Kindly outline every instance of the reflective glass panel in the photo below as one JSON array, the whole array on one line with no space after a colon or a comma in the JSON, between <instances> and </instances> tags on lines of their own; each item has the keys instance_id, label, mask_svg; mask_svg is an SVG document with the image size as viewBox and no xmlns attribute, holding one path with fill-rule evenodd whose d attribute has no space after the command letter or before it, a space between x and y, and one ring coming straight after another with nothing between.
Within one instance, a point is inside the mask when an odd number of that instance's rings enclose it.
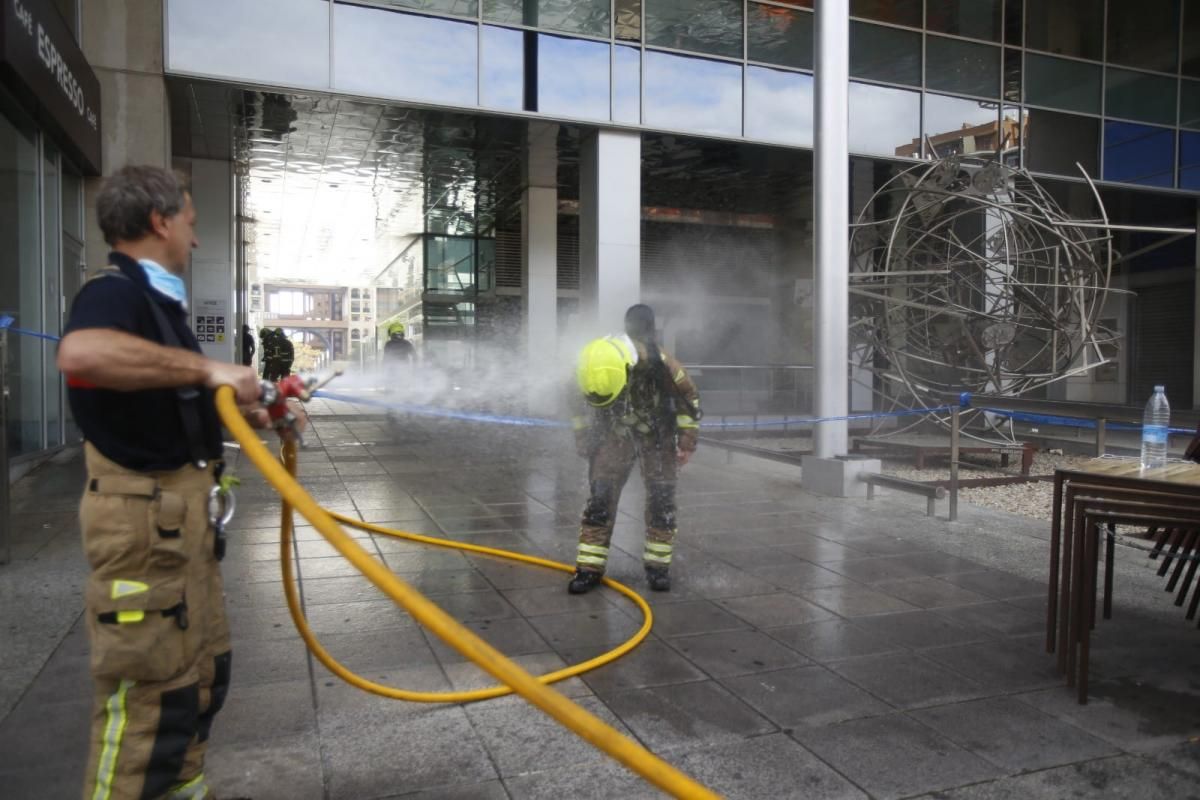
<instances>
[{"instance_id":1,"label":"reflective glass panel","mask_svg":"<svg viewBox=\"0 0 1200 800\"><path fill-rule=\"evenodd\" d=\"M1001 0L927 0L926 17L926 26L931 31L972 38L999 41L1001 37L1001 18L1002 4Z\"/></svg>"},{"instance_id":2,"label":"reflective glass panel","mask_svg":"<svg viewBox=\"0 0 1200 800\"><path fill-rule=\"evenodd\" d=\"M1000 89L1000 63L1001 51L999 47L928 35L926 42L926 86L931 89L990 97L998 97Z\"/></svg>"},{"instance_id":3,"label":"reflective glass panel","mask_svg":"<svg viewBox=\"0 0 1200 800\"><path fill-rule=\"evenodd\" d=\"M1022 52L1014 48L1005 48L1003 56L1002 97L1007 101L1016 102L1021 102L1022 75L1023 73Z\"/></svg>"},{"instance_id":4,"label":"reflective glass panel","mask_svg":"<svg viewBox=\"0 0 1200 800\"><path fill-rule=\"evenodd\" d=\"M633 41L641 41L641 0L615 0L615 38Z\"/></svg>"},{"instance_id":5,"label":"reflective glass panel","mask_svg":"<svg viewBox=\"0 0 1200 800\"><path fill-rule=\"evenodd\" d=\"M475 105L477 101L477 28L475 24L356 6L337 4L335 8L334 70L336 89L358 94L421 100L452 105Z\"/></svg>"},{"instance_id":6,"label":"reflective glass panel","mask_svg":"<svg viewBox=\"0 0 1200 800\"><path fill-rule=\"evenodd\" d=\"M1185 76L1200 77L1200 0L1184 0L1183 13L1183 30L1182 40L1183 50L1181 54L1181 71Z\"/></svg>"},{"instance_id":7,"label":"reflective glass panel","mask_svg":"<svg viewBox=\"0 0 1200 800\"><path fill-rule=\"evenodd\" d=\"M43 144L43 250L44 272L43 292L44 306L41 330L59 336L62 330L61 309L62 288L61 283L61 255L62 229L58 150L45 138ZM56 348L43 344L45 389L45 408L46 448L61 445L62 423L62 396L59 373L56 367Z\"/></svg>"},{"instance_id":8,"label":"reflective glass panel","mask_svg":"<svg viewBox=\"0 0 1200 800\"><path fill-rule=\"evenodd\" d=\"M1104 0L1025 0L1026 30L1026 47L1062 55L1098 60L1103 57L1104 24Z\"/></svg>"},{"instance_id":9,"label":"reflective glass panel","mask_svg":"<svg viewBox=\"0 0 1200 800\"><path fill-rule=\"evenodd\" d=\"M926 94L924 114L924 138L940 157L966 154L995 152L1001 143L1000 117L998 104L975 100Z\"/></svg>"},{"instance_id":10,"label":"reflective glass panel","mask_svg":"<svg viewBox=\"0 0 1200 800\"><path fill-rule=\"evenodd\" d=\"M1080 177L1076 162L1080 163L1090 176L1098 174L1100 120L1093 118L1031 108L1028 112L1025 135L1026 147L1024 161L1026 168L1032 171L1075 176Z\"/></svg>"},{"instance_id":11,"label":"reflective glass panel","mask_svg":"<svg viewBox=\"0 0 1200 800\"><path fill-rule=\"evenodd\" d=\"M1200 82L1183 79L1181 83L1180 92L1180 110L1179 123L1181 127L1200 129Z\"/></svg>"},{"instance_id":12,"label":"reflective glass panel","mask_svg":"<svg viewBox=\"0 0 1200 800\"><path fill-rule=\"evenodd\" d=\"M850 25L850 76L918 86L921 81L921 37L919 33L853 21Z\"/></svg>"},{"instance_id":13,"label":"reflective glass panel","mask_svg":"<svg viewBox=\"0 0 1200 800\"><path fill-rule=\"evenodd\" d=\"M1179 38L1180 10L1179 0L1117 0L1108 3L1107 42L1106 61L1132 67L1165 72L1175 72L1177 68Z\"/></svg>"},{"instance_id":14,"label":"reflective glass panel","mask_svg":"<svg viewBox=\"0 0 1200 800\"><path fill-rule=\"evenodd\" d=\"M745 137L811 147L813 142L813 77L805 74L748 66L746 76L746 106Z\"/></svg>"},{"instance_id":15,"label":"reflective glass panel","mask_svg":"<svg viewBox=\"0 0 1200 800\"><path fill-rule=\"evenodd\" d=\"M850 9L851 16L920 28L922 25L922 0L851 0Z\"/></svg>"},{"instance_id":16,"label":"reflective glass panel","mask_svg":"<svg viewBox=\"0 0 1200 800\"><path fill-rule=\"evenodd\" d=\"M1106 76L1105 115L1170 125L1174 125L1176 121L1176 103L1177 79L1111 68L1107 68Z\"/></svg>"},{"instance_id":17,"label":"reflective glass panel","mask_svg":"<svg viewBox=\"0 0 1200 800\"><path fill-rule=\"evenodd\" d=\"M741 65L651 51L645 54L644 77L644 123L649 126L737 136L742 131Z\"/></svg>"},{"instance_id":18,"label":"reflective glass panel","mask_svg":"<svg viewBox=\"0 0 1200 800\"><path fill-rule=\"evenodd\" d=\"M1200 134L1181 131L1179 145L1179 188L1196 190L1200 189Z\"/></svg>"},{"instance_id":19,"label":"reflective glass panel","mask_svg":"<svg viewBox=\"0 0 1200 800\"><path fill-rule=\"evenodd\" d=\"M803 69L813 69L813 13L751 2L748 7L747 32L748 59Z\"/></svg>"},{"instance_id":20,"label":"reflective glass panel","mask_svg":"<svg viewBox=\"0 0 1200 800\"><path fill-rule=\"evenodd\" d=\"M329 4L324 0L207 0L200 2L185 0L167 0L167 42L168 70L219 76L286 86L329 88Z\"/></svg>"},{"instance_id":21,"label":"reflective glass panel","mask_svg":"<svg viewBox=\"0 0 1200 800\"><path fill-rule=\"evenodd\" d=\"M1005 44L1018 47L1022 45L1024 24L1024 0L1004 0L1004 40Z\"/></svg>"},{"instance_id":22,"label":"reflective glass panel","mask_svg":"<svg viewBox=\"0 0 1200 800\"><path fill-rule=\"evenodd\" d=\"M617 122L636 124L640 122L640 65L641 55L639 50L633 47L617 46L614 50L613 77L612 119Z\"/></svg>"},{"instance_id":23,"label":"reflective glass panel","mask_svg":"<svg viewBox=\"0 0 1200 800\"><path fill-rule=\"evenodd\" d=\"M1021 153L1025 144L1024 133L1029 129L1025 123L1028 117L1028 112L1013 106L1005 106L1002 113L1001 124L1001 143L1004 163L1015 168L1021 166Z\"/></svg>"},{"instance_id":24,"label":"reflective glass panel","mask_svg":"<svg viewBox=\"0 0 1200 800\"><path fill-rule=\"evenodd\" d=\"M1099 114L1101 107L1101 92L1102 74L1100 65L1027 53L1025 63L1025 102L1067 110Z\"/></svg>"},{"instance_id":25,"label":"reflective glass panel","mask_svg":"<svg viewBox=\"0 0 1200 800\"><path fill-rule=\"evenodd\" d=\"M852 82L849 86L849 148L852 153L867 155L902 156L910 155L915 146L919 153L920 119L920 93Z\"/></svg>"},{"instance_id":26,"label":"reflective glass panel","mask_svg":"<svg viewBox=\"0 0 1200 800\"><path fill-rule=\"evenodd\" d=\"M16 326L34 330L42 329L42 296L39 231L38 162L36 133L31 122L24 119L14 120L0 112L0 196L5 202L4 224L0 225L0 302L0 314L12 316ZM9 392L7 426L9 456L22 455L42 448L43 342L37 338L10 335L6 369Z\"/></svg>"},{"instance_id":27,"label":"reflective glass panel","mask_svg":"<svg viewBox=\"0 0 1200 800\"><path fill-rule=\"evenodd\" d=\"M576 39L571 39L543 34L538 36L538 111L549 115L605 120L610 119L610 64L609 47L607 43Z\"/></svg>"},{"instance_id":28,"label":"reflective glass panel","mask_svg":"<svg viewBox=\"0 0 1200 800\"><path fill-rule=\"evenodd\" d=\"M743 56L742 0L645 0L645 44L736 58Z\"/></svg>"},{"instance_id":29,"label":"reflective glass panel","mask_svg":"<svg viewBox=\"0 0 1200 800\"><path fill-rule=\"evenodd\" d=\"M519 110L524 108L524 33L519 30L483 25L482 32L481 51L482 65L480 77L480 104L487 107Z\"/></svg>"},{"instance_id":30,"label":"reflective glass panel","mask_svg":"<svg viewBox=\"0 0 1200 800\"><path fill-rule=\"evenodd\" d=\"M1106 121L1104 125L1105 136L1104 147L1104 167L1103 176L1105 180L1154 186L1169 187L1173 185L1175 158L1174 130L1124 122Z\"/></svg>"},{"instance_id":31,"label":"reflective glass panel","mask_svg":"<svg viewBox=\"0 0 1200 800\"><path fill-rule=\"evenodd\" d=\"M602 37L609 36L610 0L538 0L534 3L523 0L483 0L483 18L489 21Z\"/></svg>"},{"instance_id":32,"label":"reflective glass panel","mask_svg":"<svg viewBox=\"0 0 1200 800\"><path fill-rule=\"evenodd\" d=\"M475 18L478 13L478 0L373 0L376 4L408 9L429 11L444 14Z\"/></svg>"}]
</instances>

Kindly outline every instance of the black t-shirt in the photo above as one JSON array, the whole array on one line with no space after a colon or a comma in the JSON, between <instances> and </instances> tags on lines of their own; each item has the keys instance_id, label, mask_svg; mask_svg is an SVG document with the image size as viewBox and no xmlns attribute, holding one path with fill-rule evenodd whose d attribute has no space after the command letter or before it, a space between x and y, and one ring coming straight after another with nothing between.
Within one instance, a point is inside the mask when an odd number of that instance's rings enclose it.
<instances>
[{"instance_id":1,"label":"black t-shirt","mask_svg":"<svg viewBox=\"0 0 1200 800\"><path fill-rule=\"evenodd\" d=\"M412 361L415 357L415 349L411 342L406 339L391 339L385 343L384 350L384 355L387 360L407 360Z\"/></svg>"},{"instance_id":2,"label":"black t-shirt","mask_svg":"<svg viewBox=\"0 0 1200 800\"><path fill-rule=\"evenodd\" d=\"M75 419L85 437L106 457L131 470L147 471L176 469L192 461L175 389L120 391L99 388L67 375L68 399ZM198 353L201 349L188 325L188 313L178 302L150 288L142 267L134 260L120 253L111 253L109 262L120 269L127 279L111 274L85 283L73 302L64 334L91 328L115 329L162 344L162 337L149 303L158 302L183 346ZM204 450L210 461L222 457L221 428L210 390L200 387L201 395L198 402Z\"/></svg>"}]
</instances>

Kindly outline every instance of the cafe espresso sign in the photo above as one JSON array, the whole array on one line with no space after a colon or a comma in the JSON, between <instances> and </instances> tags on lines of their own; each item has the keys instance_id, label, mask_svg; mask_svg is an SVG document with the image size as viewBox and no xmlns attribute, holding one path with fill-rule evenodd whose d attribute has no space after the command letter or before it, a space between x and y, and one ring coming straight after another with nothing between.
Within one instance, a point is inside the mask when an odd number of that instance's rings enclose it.
<instances>
[{"instance_id":1,"label":"cafe espresso sign","mask_svg":"<svg viewBox=\"0 0 1200 800\"><path fill-rule=\"evenodd\" d=\"M3 4L0 62L0 76L9 87L31 110L41 124L51 132L58 143L91 174L98 174L101 168L100 109L100 87L97 79L59 13L48 0L0 0Z\"/></svg>"}]
</instances>

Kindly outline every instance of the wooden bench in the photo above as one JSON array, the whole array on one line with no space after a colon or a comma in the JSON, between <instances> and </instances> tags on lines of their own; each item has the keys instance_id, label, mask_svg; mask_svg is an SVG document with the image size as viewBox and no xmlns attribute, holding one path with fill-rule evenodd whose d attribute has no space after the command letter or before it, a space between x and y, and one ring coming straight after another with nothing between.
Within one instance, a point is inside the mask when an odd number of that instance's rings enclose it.
<instances>
[{"instance_id":1,"label":"wooden bench","mask_svg":"<svg viewBox=\"0 0 1200 800\"><path fill-rule=\"evenodd\" d=\"M947 493L946 489L939 485L931 485L891 476L876 473L860 474L859 479L867 484L867 500L874 499L874 491L877 486L910 493L925 497L927 502L927 516L935 516L935 501L944 498Z\"/></svg>"}]
</instances>

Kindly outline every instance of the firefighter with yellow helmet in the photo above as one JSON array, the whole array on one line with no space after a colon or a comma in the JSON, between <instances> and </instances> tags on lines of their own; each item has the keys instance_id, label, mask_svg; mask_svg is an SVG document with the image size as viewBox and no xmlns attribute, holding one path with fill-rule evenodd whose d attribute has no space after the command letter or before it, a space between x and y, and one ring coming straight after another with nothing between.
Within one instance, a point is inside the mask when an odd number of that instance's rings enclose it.
<instances>
[{"instance_id":1,"label":"firefighter with yellow helmet","mask_svg":"<svg viewBox=\"0 0 1200 800\"><path fill-rule=\"evenodd\" d=\"M403 323L396 321L389 324L388 329L389 338L384 347L384 360L388 365L406 364L411 365L415 359L415 349L412 343L405 338L406 329Z\"/></svg>"},{"instance_id":2,"label":"firefighter with yellow helmet","mask_svg":"<svg viewBox=\"0 0 1200 800\"><path fill-rule=\"evenodd\" d=\"M583 348L577 363L574 424L577 452L589 460L589 497L582 516L575 573L567 587L571 594L584 594L599 584L605 571L620 495L635 462L639 462L646 491L644 564L648 585L657 592L670 590L669 570L676 536L675 488L678 468L687 463L696 447L700 412L698 390L679 361L656 345L654 316L651 307L639 304L628 309L625 321L626 334L595 339Z\"/></svg>"}]
</instances>

